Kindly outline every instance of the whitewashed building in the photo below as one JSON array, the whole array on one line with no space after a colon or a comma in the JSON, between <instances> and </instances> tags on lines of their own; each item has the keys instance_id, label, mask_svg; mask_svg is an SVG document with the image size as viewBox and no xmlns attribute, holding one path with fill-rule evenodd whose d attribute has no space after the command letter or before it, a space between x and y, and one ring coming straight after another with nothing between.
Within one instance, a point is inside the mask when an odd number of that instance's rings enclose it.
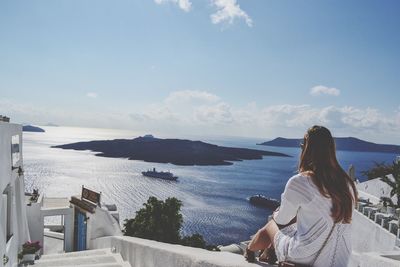
<instances>
[{"instance_id":1,"label":"whitewashed building","mask_svg":"<svg viewBox=\"0 0 400 267\"><path fill-rule=\"evenodd\" d=\"M0 254L2 258L2 262L3 266L16 266L18 253L23 243L30 240L25 204L24 193L24 179L23 170L22 147L22 125L9 123L4 121L0 121L0 191L1 195L0 200Z\"/></svg>"}]
</instances>

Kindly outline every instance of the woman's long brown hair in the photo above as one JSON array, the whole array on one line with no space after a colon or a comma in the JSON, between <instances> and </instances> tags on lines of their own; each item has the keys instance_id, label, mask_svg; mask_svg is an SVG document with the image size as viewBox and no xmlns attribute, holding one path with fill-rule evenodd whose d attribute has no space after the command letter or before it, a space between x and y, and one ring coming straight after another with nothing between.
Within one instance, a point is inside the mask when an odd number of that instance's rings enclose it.
<instances>
[{"instance_id":1,"label":"woman's long brown hair","mask_svg":"<svg viewBox=\"0 0 400 267\"><path fill-rule=\"evenodd\" d=\"M353 205L357 199L357 191L354 183L347 173L342 169L337 160L334 140L329 130L322 126L312 126L307 132L304 137L304 143L302 143L302 152L300 157L299 172L304 172L308 173L321 194L324 196L332 199L332 203L331 216L335 222L350 223L352 218Z\"/></svg>"}]
</instances>

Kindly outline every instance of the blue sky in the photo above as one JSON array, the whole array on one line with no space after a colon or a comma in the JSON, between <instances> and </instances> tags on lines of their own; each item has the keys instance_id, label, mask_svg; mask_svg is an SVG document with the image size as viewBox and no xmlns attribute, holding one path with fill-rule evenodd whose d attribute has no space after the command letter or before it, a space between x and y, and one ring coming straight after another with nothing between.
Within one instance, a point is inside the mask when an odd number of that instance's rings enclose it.
<instances>
[{"instance_id":1,"label":"blue sky","mask_svg":"<svg viewBox=\"0 0 400 267\"><path fill-rule=\"evenodd\" d=\"M309 125L316 123L327 125L336 135L345 136L354 135L374 141L399 143L400 121L400 15L400 3L396 1L360 1L178 0L58 0L23 1L15 0L0 1L0 113L10 115L13 121L40 124L51 122L63 125L132 129L163 134L169 136L191 134L249 136L271 138L277 136L300 136Z\"/></svg>"}]
</instances>

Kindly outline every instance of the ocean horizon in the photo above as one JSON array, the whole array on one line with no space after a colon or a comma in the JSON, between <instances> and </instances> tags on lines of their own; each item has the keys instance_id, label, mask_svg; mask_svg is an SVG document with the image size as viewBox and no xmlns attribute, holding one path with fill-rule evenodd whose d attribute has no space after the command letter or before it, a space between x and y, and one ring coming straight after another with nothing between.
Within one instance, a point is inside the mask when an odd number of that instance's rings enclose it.
<instances>
[{"instance_id":1,"label":"ocean horizon","mask_svg":"<svg viewBox=\"0 0 400 267\"><path fill-rule=\"evenodd\" d=\"M23 132L23 146L26 190L38 189L48 197L67 197L80 194L82 185L102 193L102 201L108 204L116 204L119 211L121 226L125 219L133 218L137 212L151 195L161 199L176 197L183 202L182 212L184 221L182 235L201 233L209 244L224 245L246 240L265 224L272 211L252 206L248 201L248 197L257 194L279 199L287 180L296 173L298 159L300 148L269 147L256 145L262 141L268 141L257 138L231 138L217 137L200 139L202 141L219 145L258 149L285 153L293 157L275 157L267 156L260 160L248 160L235 162L229 166L180 166L115 158L96 157L94 152L57 149L50 146L82 141L114 139L119 138L134 138L144 134L136 131L69 127L44 127L45 133ZM363 182L366 178L360 172L370 168L377 162L392 162L396 155L389 153L338 151L337 155L342 167L347 170L350 164L355 165L357 178ZM160 170L169 170L179 177L177 182L161 180L142 176L141 172L154 167Z\"/></svg>"}]
</instances>

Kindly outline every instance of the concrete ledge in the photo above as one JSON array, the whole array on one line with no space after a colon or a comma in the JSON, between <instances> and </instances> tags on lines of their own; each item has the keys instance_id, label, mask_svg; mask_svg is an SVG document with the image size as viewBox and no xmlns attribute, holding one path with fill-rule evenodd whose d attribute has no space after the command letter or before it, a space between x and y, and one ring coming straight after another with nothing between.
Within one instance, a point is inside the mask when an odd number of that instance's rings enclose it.
<instances>
[{"instance_id":1,"label":"concrete ledge","mask_svg":"<svg viewBox=\"0 0 400 267\"><path fill-rule=\"evenodd\" d=\"M57 239L62 240L64 240L64 235L63 233L55 232L47 230L48 231L44 231L44 236Z\"/></svg>"},{"instance_id":2,"label":"concrete ledge","mask_svg":"<svg viewBox=\"0 0 400 267\"><path fill-rule=\"evenodd\" d=\"M388 252L375 252L363 253L362 256L360 260L360 266L365 267L374 267L379 266L392 267L396 267L400 266L400 252L398 251L392 251Z\"/></svg>"},{"instance_id":3,"label":"concrete ledge","mask_svg":"<svg viewBox=\"0 0 400 267\"><path fill-rule=\"evenodd\" d=\"M121 262L123 263L113 264L101 264L87 265L83 265L79 267L131 267L129 263L127 262Z\"/></svg>"},{"instance_id":4,"label":"concrete ledge","mask_svg":"<svg viewBox=\"0 0 400 267\"><path fill-rule=\"evenodd\" d=\"M79 266L105 264L121 264L124 262L120 254L116 254L96 255L91 256L73 257L56 258L52 259L47 259L39 260L35 262L35 266L41 267L45 267L68 266Z\"/></svg>"},{"instance_id":5,"label":"concrete ledge","mask_svg":"<svg viewBox=\"0 0 400 267\"><path fill-rule=\"evenodd\" d=\"M61 254L53 254L43 255L40 260L60 259L65 258L79 257L94 256L108 255L112 254L110 249L108 248L106 249L90 250L86 250L82 251L72 252Z\"/></svg>"},{"instance_id":6,"label":"concrete ledge","mask_svg":"<svg viewBox=\"0 0 400 267\"><path fill-rule=\"evenodd\" d=\"M104 237L93 240L91 249L112 248L134 267L157 267L161 266L166 267L184 267L188 266L193 267L246 267L269 266L271 265L257 263L259 264L251 264L245 261L243 256L227 252L213 252L202 249L169 244L160 242L132 237L120 236L113 236L111 237Z\"/></svg>"}]
</instances>

